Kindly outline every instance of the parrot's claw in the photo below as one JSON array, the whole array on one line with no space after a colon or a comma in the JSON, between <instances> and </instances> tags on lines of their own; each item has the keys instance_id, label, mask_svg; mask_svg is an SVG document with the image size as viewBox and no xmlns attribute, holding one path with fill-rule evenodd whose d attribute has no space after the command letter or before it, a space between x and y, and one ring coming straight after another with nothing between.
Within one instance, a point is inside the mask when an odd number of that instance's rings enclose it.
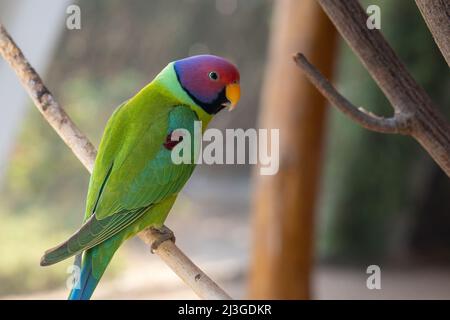
<instances>
[{"instance_id":1,"label":"parrot's claw","mask_svg":"<svg viewBox=\"0 0 450 320\"><path fill-rule=\"evenodd\" d=\"M155 252L162 243L168 240L170 240L175 243L176 238L172 230L171 230L165 226L163 226L159 228L154 227L150 227L150 228L154 233L157 237L153 242L151 245L151 253L155 253Z\"/></svg>"}]
</instances>

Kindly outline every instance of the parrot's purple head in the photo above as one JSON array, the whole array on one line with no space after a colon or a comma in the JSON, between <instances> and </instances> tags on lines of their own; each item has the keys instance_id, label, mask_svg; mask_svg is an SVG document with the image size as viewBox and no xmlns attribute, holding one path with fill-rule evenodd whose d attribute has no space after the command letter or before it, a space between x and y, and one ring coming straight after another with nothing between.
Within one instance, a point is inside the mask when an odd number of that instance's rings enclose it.
<instances>
[{"instance_id":1,"label":"parrot's purple head","mask_svg":"<svg viewBox=\"0 0 450 320\"><path fill-rule=\"evenodd\" d=\"M215 114L227 106L231 110L235 107L240 97L240 76L236 66L223 58L211 55L199 55L179 60L174 63L175 72L182 87L193 100L203 109L209 114Z\"/></svg>"}]
</instances>

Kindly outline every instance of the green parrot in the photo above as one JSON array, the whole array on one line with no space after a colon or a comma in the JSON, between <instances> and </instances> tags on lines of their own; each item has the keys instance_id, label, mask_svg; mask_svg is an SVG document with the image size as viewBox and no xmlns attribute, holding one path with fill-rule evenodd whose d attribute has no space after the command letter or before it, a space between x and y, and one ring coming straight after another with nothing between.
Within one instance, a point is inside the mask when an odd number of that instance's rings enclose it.
<instances>
[{"instance_id":1,"label":"green parrot","mask_svg":"<svg viewBox=\"0 0 450 320\"><path fill-rule=\"evenodd\" d=\"M182 139L173 138L174 130L185 129L194 137L194 121L202 121L202 128L206 128L212 117L225 107L234 108L240 97L239 72L233 64L220 57L209 55L199 55L169 63L156 78L133 97L118 107L107 123L99 148L88 190L84 223L70 238L61 244L45 252L41 260L41 266L51 265L75 255L83 254L78 285L73 288L69 296L71 300L84 300L90 298L115 252L124 241L148 227L152 227L164 233L163 224L180 191L191 175L195 167L195 162L176 164L172 161L171 154L173 149ZM196 157L194 149L191 154Z\"/></svg>"}]
</instances>

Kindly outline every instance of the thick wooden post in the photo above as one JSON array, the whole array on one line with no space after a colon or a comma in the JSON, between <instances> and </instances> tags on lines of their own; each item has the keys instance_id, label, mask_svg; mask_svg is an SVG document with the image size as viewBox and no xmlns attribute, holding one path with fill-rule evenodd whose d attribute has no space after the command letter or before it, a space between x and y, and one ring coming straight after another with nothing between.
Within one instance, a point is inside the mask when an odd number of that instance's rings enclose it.
<instances>
[{"instance_id":1,"label":"thick wooden post","mask_svg":"<svg viewBox=\"0 0 450 320\"><path fill-rule=\"evenodd\" d=\"M254 182L255 186L253 213L253 248L250 279L250 297L258 299L310 299L310 277L314 245L314 214L321 169L321 156L326 115L324 99L295 66L291 56L298 51L304 52L330 77L336 50L335 48L336 31L315 0L278 0L274 2L275 8L273 19L268 60L261 100L260 128L280 128L280 169L277 175L269 176L259 176L259 170L255 170Z\"/></svg>"}]
</instances>

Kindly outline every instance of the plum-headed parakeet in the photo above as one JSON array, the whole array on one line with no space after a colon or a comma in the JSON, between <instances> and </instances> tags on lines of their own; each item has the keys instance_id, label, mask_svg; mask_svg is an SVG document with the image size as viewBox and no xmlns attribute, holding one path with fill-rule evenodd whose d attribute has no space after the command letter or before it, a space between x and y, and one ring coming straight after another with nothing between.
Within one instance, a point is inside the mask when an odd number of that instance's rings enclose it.
<instances>
[{"instance_id":1,"label":"plum-headed parakeet","mask_svg":"<svg viewBox=\"0 0 450 320\"><path fill-rule=\"evenodd\" d=\"M79 285L72 289L69 299L89 299L117 248L127 239L148 227L161 228L178 194L193 172L196 163L175 164L171 158L171 151L175 143L171 137L172 133L178 129L188 130L193 137L194 121L201 121L204 129L212 117L225 107L233 108L240 98L239 73L236 67L225 59L209 55L200 55L176 61L167 65L154 80L134 96L117 108L108 122L101 141L89 185L84 223L79 230L66 241L58 246L47 251L41 259L41 266L50 265L83 252Z\"/></svg>"}]
</instances>

